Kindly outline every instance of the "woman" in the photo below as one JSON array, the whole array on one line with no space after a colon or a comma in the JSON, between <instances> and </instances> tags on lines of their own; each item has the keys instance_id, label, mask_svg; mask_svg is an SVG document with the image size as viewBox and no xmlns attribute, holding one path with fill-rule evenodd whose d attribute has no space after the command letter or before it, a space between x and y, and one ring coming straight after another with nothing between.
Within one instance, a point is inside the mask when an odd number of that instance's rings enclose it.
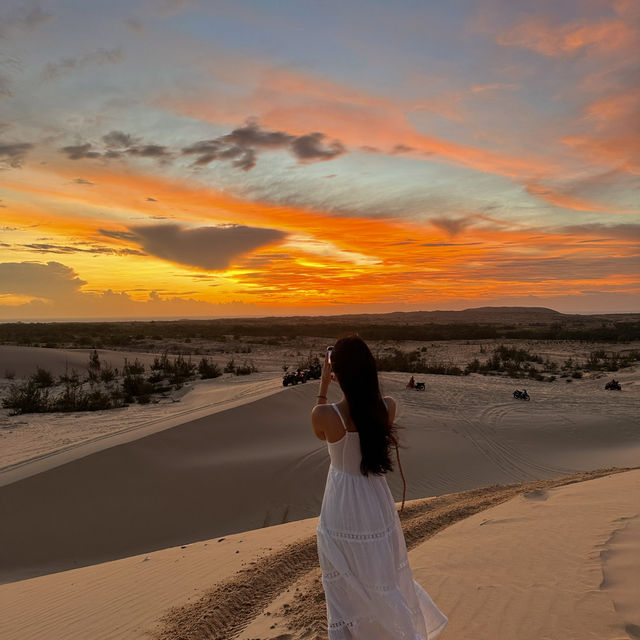
<instances>
[{"instance_id":1,"label":"woman","mask_svg":"<svg viewBox=\"0 0 640 640\"><path fill-rule=\"evenodd\" d=\"M312 426L317 437L327 441L331 460L318 527L318 551L327 606L329 640L434 640L447 625L447 618L439 611L426 592L414 580L408 563L406 546L397 511L384 474L392 470L391 449L395 442L394 420L396 408L393 398L381 396L374 358L366 344L358 335L340 338L324 362L317 403L312 412ZM343 399L337 404L326 405L328 387L334 375L343 393Z\"/></svg>"}]
</instances>

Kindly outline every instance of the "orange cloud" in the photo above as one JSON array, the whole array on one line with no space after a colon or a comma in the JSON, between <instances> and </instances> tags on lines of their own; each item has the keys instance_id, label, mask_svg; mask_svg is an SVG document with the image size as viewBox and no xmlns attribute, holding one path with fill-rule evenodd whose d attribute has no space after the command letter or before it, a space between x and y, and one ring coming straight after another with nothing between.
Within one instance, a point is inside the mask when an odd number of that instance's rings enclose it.
<instances>
[{"instance_id":1,"label":"orange cloud","mask_svg":"<svg viewBox=\"0 0 640 640\"><path fill-rule=\"evenodd\" d=\"M570 194L559 191L537 183L530 183L526 185L526 190L530 195L560 207L577 211L587 211L603 213L622 214L640 214L640 210L631 210L621 207L613 207L609 205L595 202Z\"/></svg>"},{"instance_id":2,"label":"orange cloud","mask_svg":"<svg viewBox=\"0 0 640 640\"><path fill-rule=\"evenodd\" d=\"M586 160L591 163L603 166L615 167L633 174L640 175L640 135L633 131L614 131L602 136L579 135L567 136L560 139L561 142L577 152Z\"/></svg>"},{"instance_id":3,"label":"orange cloud","mask_svg":"<svg viewBox=\"0 0 640 640\"><path fill-rule=\"evenodd\" d=\"M156 101L160 106L202 121L218 124L232 115L237 125L237 114L256 115L264 126L300 135L313 131L321 131L332 138L336 138L353 150L365 147L373 147L388 153L399 145L413 148L411 154L491 173L514 177L525 175L551 175L558 169L551 160L531 154L525 157L509 155L451 142L444 139L419 133L408 123L407 116L414 108L420 108L421 101L410 103L397 102L350 88L320 77L284 69L266 68L261 66L254 76L258 87L249 94L233 95L216 94L187 97L183 95L166 95ZM445 109L443 104L437 105L432 98L429 108ZM447 113L454 118L461 117L450 107Z\"/></svg>"},{"instance_id":4,"label":"orange cloud","mask_svg":"<svg viewBox=\"0 0 640 640\"><path fill-rule=\"evenodd\" d=\"M634 119L638 117L640 102L640 91L635 91L609 96L594 102L587 106L586 113L587 117L596 121L601 125L613 123L632 118Z\"/></svg>"},{"instance_id":5,"label":"orange cloud","mask_svg":"<svg viewBox=\"0 0 640 640\"><path fill-rule=\"evenodd\" d=\"M627 233L607 234L607 227L581 228L555 232L496 223L486 216L441 216L429 225L398 220L342 217L325 212L245 201L197 184L129 172L125 167L87 165L82 174L95 185L69 197L67 187L56 192L48 183L67 184L78 172L71 162L63 161L58 167L48 166L49 179L24 181L26 192L13 185L12 196L25 202L23 210L10 207L10 220L17 222L29 211L29 217L41 225L34 232L72 241L97 239L116 248L135 248L139 245L128 235L101 236L100 229L128 232L145 221L157 225L158 210L171 220L196 227L227 222L276 230L288 234L285 242L257 249L250 255L231 260L228 269L216 275L177 266L149 255L93 256L69 254L55 259L71 266L85 284L77 295L97 295L108 289L131 292L126 300L147 300L150 290L157 290L163 298L177 297L203 302L239 301L278 307L368 303L402 304L456 297L480 298L521 295L523 284L534 295L566 294L568 290L609 286L627 290L634 285L635 240ZM585 207L585 202L532 183L528 188L533 195L564 206ZM112 211L108 221L92 214L100 208ZM14 262L13 254L3 250L3 261ZM46 205L37 200L40 191L47 191Z\"/></svg>"},{"instance_id":6,"label":"orange cloud","mask_svg":"<svg viewBox=\"0 0 640 640\"><path fill-rule=\"evenodd\" d=\"M516 46L529 49L546 56L553 57L573 55L586 47L599 52L615 52L627 48L636 41L636 32L621 19L603 20L597 23L588 23L583 20L560 25L552 25L548 19L538 16L526 16L514 26L498 34L496 38L497 44L504 46Z\"/></svg>"}]
</instances>

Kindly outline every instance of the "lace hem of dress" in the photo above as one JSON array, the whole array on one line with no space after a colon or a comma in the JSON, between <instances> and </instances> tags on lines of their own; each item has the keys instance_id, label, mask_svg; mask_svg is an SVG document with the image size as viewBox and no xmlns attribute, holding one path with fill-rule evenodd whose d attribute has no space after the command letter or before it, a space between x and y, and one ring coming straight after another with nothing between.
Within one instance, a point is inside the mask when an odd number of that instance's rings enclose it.
<instances>
[{"instance_id":1,"label":"lace hem of dress","mask_svg":"<svg viewBox=\"0 0 640 640\"><path fill-rule=\"evenodd\" d=\"M353 573L349 571L346 572L334 571L322 573L322 579L324 583L335 582L340 579L353 579L354 577ZM365 583L360 580L359 581L365 589L383 593L395 590L399 587L397 584L380 585ZM397 566L397 572L399 573L409 569L409 564L408 560Z\"/></svg>"},{"instance_id":2,"label":"lace hem of dress","mask_svg":"<svg viewBox=\"0 0 640 640\"><path fill-rule=\"evenodd\" d=\"M357 540L370 540L383 538L393 533L396 527L394 522L383 530L376 532L363 534L348 532L343 532L325 528L322 531L331 537L335 538Z\"/></svg>"},{"instance_id":3,"label":"lace hem of dress","mask_svg":"<svg viewBox=\"0 0 640 640\"><path fill-rule=\"evenodd\" d=\"M377 621L374 616L358 616L360 617L355 617L348 620L340 620L328 623L327 628L332 631L342 629L348 629L353 630L359 625L365 622L371 623ZM412 614L416 615L421 613L420 606L408 608Z\"/></svg>"}]
</instances>

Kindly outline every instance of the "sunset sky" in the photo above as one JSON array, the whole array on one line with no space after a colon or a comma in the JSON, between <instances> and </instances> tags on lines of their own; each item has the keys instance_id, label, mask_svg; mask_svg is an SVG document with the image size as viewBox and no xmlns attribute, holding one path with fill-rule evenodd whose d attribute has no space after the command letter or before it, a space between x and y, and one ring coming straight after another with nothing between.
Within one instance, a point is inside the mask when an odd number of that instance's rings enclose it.
<instances>
[{"instance_id":1,"label":"sunset sky","mask_svg":"<svg viewBox=\"0 0 640 640\"><path fill-rule=\"evenodd\" d=\"M636 0L452 0L343 1L54 0L37 3L8 0L0 7L0 320L230 316L454 309L492 305L546 306L565 312L639 312L640 306L640 3Z\"/></svg>"}]
</instances>

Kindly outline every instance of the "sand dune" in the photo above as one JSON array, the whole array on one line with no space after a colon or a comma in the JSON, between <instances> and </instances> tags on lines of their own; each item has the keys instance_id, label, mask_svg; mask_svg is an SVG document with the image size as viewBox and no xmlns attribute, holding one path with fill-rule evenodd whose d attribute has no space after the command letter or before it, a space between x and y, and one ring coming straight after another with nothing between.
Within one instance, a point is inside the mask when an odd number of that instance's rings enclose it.
<instances>
[{"instance_id":1,"label":"sand dune","mask_svg":"<svg viewBox=\"0 0 640 640\"><path fill-rule=\"evenodd\" d=\"M402 518L415 576L451 618L446 638L511 639L618 640L633 638L639 617L636 576L640 568L640 505L636 499L640 488L640 469L567 485L599 474L583 474L569 478L490 488L408 503ZM326 638L324 611L314 539L316 518L155 552L0 586L0 636L18 640L46 637L51 640L107 639L234 637L238 640L293 640Z\"/></svg>"},{"instance_id":2,"label":"sand dune","mask_svg":"<svg viewBox=\"0 0 640 640\"><path fill-rule=\"evenodd\" d=\"M25 377L35 372L37 367L41 367L52 372L53 376L63 374L67 370L75 369L79 372L85 373L92 349L66 349L0 345L0 377L4 377L8 371L18 378ZM152 363L157 354L101 349L97 349L99 356L103 363L110 364L115 368L122 369L125 358L130 362L137 360L148 366Z\"/></svg>"},{"instance_id":3,"label":"sand dune","mask_svg":"<svg viewBox=\"0 0 640 640\"><path fill-rule=\"evenodd\" d=\"M128 435L139 439L111 446L34 475L28 464L18 470L24 477L0 488L0 514L5 525L0 530L0 580L10 581L318 515L328 466L327 447L310 433L309 411L315 400L316 384L307 384L142 437L136 432ZM640 389L632 372L626 374L624 393L606 394L597 380L570 387L545 383L529 384L532 401L526 404L512 399L513 381L497 378L425 376L429 389L423 393L404 389L405 375L383 375L385 390L398 398L401 409L398 418L407 447L402 453L409 499L452 492L490 484L546 478L601 466L632 466L640 459L640 432L636 410ZM398 499L402 493L398 474L390 475L390 486Z\"/></svg>"},{"instance_id":4,"label":"sand dune","mask_svg":"<svg viewBox=\"0 0 640 640\"><path fill-rule=\"evenodd\" d=\"M181 390L172 394L172 398L146 405L135 404L125 408L91 412L32 414L25 416L0 416L0 486L47 470L104 449L138 439L142 437L263 398L283 390L280 379L270 374L255 374L249 378L226 375L216 379L187 382Z\"/></svg>"},{"instance_id":5,"label":"sand dune","mask_svg":"<svg viewBox=\"0 0 640 640\"><path fill-rule=\"evenodd\" d=\"M415 549L410 556L416 579L429 585L438 595L438 602L451 620L446 637L451 640L474 638L496 638L585 640L634 639L640 637L640 470L526 495L459 522Z\"/></svg>"}]
</instances>

